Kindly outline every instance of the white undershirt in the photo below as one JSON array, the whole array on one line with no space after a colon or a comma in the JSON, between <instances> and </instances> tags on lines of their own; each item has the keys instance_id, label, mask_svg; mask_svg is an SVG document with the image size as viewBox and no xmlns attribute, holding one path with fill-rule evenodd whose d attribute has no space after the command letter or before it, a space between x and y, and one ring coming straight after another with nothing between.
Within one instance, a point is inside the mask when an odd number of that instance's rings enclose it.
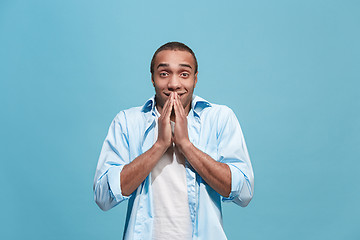
<instances>
[{"instance_id":1,"label":"white undershirt","mask_svg":"<svg viewBox=\"0 0 360 240\"><path fill-rule=\"evenodd\" d=\"M167 151L152 170L151 174L151 178L153 201L153 212L154 216L153 231L153 240L186 240L192 238L192 227L189 210L185 166L185 158L173 144ZM172 126L172 131L174 131L174 122L171 122ZM155 133L158 132L156 123ZM157 114L159 116L158 111Z\"/></svg>"}]
</instances>

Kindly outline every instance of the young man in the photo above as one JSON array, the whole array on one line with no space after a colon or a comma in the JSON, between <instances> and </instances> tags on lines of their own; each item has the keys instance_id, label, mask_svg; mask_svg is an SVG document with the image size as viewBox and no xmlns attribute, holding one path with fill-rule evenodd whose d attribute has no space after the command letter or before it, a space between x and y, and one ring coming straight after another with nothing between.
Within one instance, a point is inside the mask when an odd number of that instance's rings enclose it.
<instances>
[{"instance_id":1,"label":"young man","mask_svg":"<svg viewBox=\"0 0 360 240\"><path fill-rule=\"evenodd\" d=\"M198 67L195 55L189 47L179 42L171 42L162 46L155 52L151 64L152 83L155 89L155 96L147 101L143 106L121 111L113 120L102 148L94 180L95 201L101 209L107 210L128 199L128 208L123 239L205 239L227 239L222 226L221 201L231 201L245 208L253 197L253 171L241 129L234 113L228 107L211 103L193 94L197 81Z\"/></svg>"}]
</instances>

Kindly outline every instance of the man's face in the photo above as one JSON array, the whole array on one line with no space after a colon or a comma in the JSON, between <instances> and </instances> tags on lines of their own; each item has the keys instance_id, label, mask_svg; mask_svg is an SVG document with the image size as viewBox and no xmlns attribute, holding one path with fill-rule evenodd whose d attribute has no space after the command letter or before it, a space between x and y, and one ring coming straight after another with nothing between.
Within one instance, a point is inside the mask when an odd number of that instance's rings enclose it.
<instances>
[{"instance_id":1,"label":"man's face","mask_svg":"<svg viewBox=\"0 0 360 240\"><path fill-rule=\"evenodd\" d=\"M180 97L181 102L187 114L190 110L193 92L197 82L197 73L195 73L195 61L191 53L186 51L174 50L165 50L158 53L155 58L154 65L154 72L152 77L152 81L155 88L156 96L156 103L159 110L161 112L163 107L171 92L176 92Z\"/></svg>"}]
</instances>

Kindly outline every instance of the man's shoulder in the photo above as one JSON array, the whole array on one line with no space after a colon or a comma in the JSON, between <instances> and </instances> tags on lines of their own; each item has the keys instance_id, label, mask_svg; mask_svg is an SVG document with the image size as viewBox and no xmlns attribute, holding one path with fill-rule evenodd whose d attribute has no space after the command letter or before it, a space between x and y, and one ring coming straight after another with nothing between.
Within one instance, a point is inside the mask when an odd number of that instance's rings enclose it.
<instances>
[{"instance_id":1,"label":"man's shoulder","mask_svg":"<svg viewBox=\"0 0 360 240\"><path fill-rule=\"evenodd\" d=\"M142 110L143 106L135 106L137 107L133 107L126 109L122 110L119 112L117 114L115 118L121 121L122 120L133 120L137 119L142 118L142 117L144 113Z\"/></svg>"},{"instance_id":2,"label":"man's shoulder","mask_svg":"<svg viewBox=\"0 0 360 240\"><path fill-rule=\"evenodd\" d=\"M122 112L123 112L127 115L137 115L145 113L142 111L143 107L144 106L135 106L137 107L133 107L126 109L122 110Z\"/></svg>"},{"instance_id":3,"label":"man's shoulder","mask_svg":"<svg viewBox=\"0 0 360 240\"><path fill-rule=\"evenodd\" d=\"M225 112L232 111L231 108L226 105L221 104L211 103L212 108L210 108L214 111L221 111Z\"/></svg>"},{"instance_id":4,"label":"man's shoulder","mask_svg":"<svg viewBox=\"0 0 360 240\"><path fill-rule=\"evenodd\" d=\"M220 126L223 126L229 123L233 124L234 123L238 122L237 118L234 112L231 108L226 105L214 103L209 103L209 107L204 108L199 115L200 115L201 122L204 124L209 124L213 126L215 124L221 128Z\"/></svg>"},{"instance_id":5,"label":"man's shoulder","mask_svg":"<svg viewBox=\"0 0 360 240\"><path fill-rule=\"evenodd\" d=\"M210 107L203 109L203 117L207 117L216 116L218 117L225 116L225 117L229 115L229 114L233 114L233 110L229 107L226 105L214 103L210 103Z\"/></svg>"}]
</instances>

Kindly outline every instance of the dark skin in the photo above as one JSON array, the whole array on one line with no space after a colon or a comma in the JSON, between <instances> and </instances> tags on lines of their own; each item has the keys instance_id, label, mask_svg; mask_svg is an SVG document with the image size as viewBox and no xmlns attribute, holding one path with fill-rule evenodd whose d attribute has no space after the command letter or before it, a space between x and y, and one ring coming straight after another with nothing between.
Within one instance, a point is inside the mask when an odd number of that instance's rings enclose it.
<instances>
[{"instance_id":1,"label":"dark skin","mask_svg":"<svg viewBox=\"0 0 360 240\"><path fill-rule=\"evenodd\" d=\"M173 51L167 50L159 53L156 59L157 67L154 73L153 80L157 98L157 108L161 115L158 119L158 138L152 147L147 151L136 158L130 163L125 165L120 175L121 190L123 195L128 196L137 189L137 188L146 178L170 146L174 143L198 174L217 192L224 197L228 197L231 191L231 172L228 165L214 160L214 159L194 146L190 141L188 136L187 121L187 116L190 110L192 93L197 81L197 73L193 72L194 66L194 62L190 53L182 51ZM170 121L171 120L175 121L174 136L172 135Z\"/></svg>"}]
</instances>

